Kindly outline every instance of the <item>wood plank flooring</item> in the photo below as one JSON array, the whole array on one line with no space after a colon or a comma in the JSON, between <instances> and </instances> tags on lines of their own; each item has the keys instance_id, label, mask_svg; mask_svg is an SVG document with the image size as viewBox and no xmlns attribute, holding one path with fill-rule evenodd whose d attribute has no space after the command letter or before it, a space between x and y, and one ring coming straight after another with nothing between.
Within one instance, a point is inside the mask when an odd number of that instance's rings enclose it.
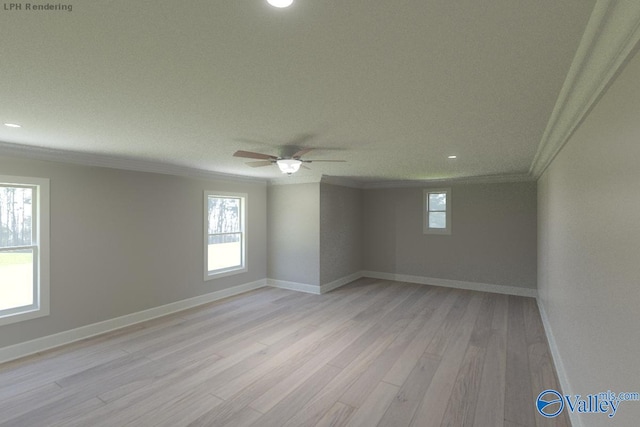
<instances>
[{"instance_id":1,"label":"wood plank flooring","mask_svg":"<svg viewBox=\"0 0 640 427\"><path fill-rule=\"evenodd\" d=\"M547 388L559 389L535 299L378 280L365 278L321 296L270 288L265 288L111 333L0 366L0 426L217 426L295 427L302 426L376 426L411 427L470 426L489 427L512 426L570 426L565 414L549 421L536 413L534 397Z\"/></svg>"}]
</instances>

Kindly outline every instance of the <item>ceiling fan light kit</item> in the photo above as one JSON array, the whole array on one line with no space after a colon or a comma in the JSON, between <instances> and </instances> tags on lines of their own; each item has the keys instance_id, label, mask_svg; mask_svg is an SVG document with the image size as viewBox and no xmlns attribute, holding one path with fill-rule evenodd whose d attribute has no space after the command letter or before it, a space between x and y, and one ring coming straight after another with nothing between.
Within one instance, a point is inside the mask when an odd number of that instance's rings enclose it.
<instances>
[{"instance_id":1,"label":"ceiling fan light kit","mask_svg":"<svg viewBox=\"0 0 640 427\"><path fill-rule=\"evenodd\" d=\"M278 8L285 8L291 6L293 2L293 0L267 0L268 3L272 6Z\"/></svg>"},{"instance_id":2,"label":"ceiling fan light kit","mask_svg":"<svg viewBox=\"0 0 640 427\"><path fill-rule=\"evenodd\" d=\"M276 161L276 162L281 172L290 175L296 172L300 169L302 162L301 160L293 159L280 159Z\"/></svg>"},{"instance_id":3,"label":"ceiling fan light kit","mask_svg":"<svg viewBox=\"0 0 640 427\"><path fill-rule=\"evenodd\" d=\"M284 157L278 157L271 155L241 150L236 151L233 155L235 157L254 159L259 160L245 163L249 166L255 167L270 166L268 165L276 164L282 173L289 175L297 172L301 167L303 163L322 162L346 162L343 160L307 160L300 158L304 155L313 150L313 148L302 148L295 152L293 155ZM305 165L304 168L309 169Z\"/></svg>"}]
</instances>

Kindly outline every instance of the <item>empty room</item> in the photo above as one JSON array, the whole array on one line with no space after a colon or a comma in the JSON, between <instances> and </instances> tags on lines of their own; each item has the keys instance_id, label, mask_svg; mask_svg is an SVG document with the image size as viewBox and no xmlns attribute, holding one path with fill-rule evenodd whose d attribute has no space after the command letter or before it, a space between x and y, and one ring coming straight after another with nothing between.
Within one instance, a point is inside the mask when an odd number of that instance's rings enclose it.
<instances>
[{"instance_id":1,"label":"empty room","mask_svg":"<svg viewBox=\"0 0 640 427\"><path fill-rule=\"evenodd\" d=\"M209 426L572 427L637 426L640 418L640 166L640 2L609 0L520 1L488 0L386 2L295 0L63 2L4 2L0 16L0 426Z\"/></svg>"}]
</instances>

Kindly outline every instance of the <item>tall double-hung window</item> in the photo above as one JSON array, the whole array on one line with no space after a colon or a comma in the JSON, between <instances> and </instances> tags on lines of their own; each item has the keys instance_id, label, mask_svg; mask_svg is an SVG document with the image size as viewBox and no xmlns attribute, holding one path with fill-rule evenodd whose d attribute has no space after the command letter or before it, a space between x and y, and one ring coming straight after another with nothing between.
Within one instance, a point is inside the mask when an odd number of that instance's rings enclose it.
<instances>
[{"instance_id":1,"label":"tall double-hung window","mask_svg":"<svg viewBox=\"0 0 640 427\"><path fill-rule=\"evenodd\" d=\"M0 176L0 325L41 317L49 314L49 239L49 183L48 179L6 176Z\"/></svg>"},{"instance_id":2,"label":"tall double-hung window","mask_svg":"<svg viewBox=\"0 0 640 427\"><path fill-rule=\"evenodd\" d=\"M247 194L234 193L205 192L205 280L246 271L246 238L245 223Z\"/></svg>"},{"instance_id":3,"label":"tall double-hung window","mask_svg":"<svg viewBox=\"0 0 640 427\"><path fill-rule=\"evenodd\" d=\"M424 211L423 230L425 234L451 234L451 191L448 187L447 189L424 189Z\"/></svg>"}]
</instances>

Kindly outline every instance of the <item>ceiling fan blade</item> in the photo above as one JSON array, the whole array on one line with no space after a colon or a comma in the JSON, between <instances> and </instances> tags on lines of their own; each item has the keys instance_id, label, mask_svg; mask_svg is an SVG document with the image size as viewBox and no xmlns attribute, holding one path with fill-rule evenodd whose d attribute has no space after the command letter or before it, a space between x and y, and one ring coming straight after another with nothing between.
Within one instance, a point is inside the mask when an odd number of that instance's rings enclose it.
<instances>
[{"instance_id":1,"label":"ceiling fan blade","mask_svg":"<svg viewBox=\"0 0 640 427\"><path fill-rule=\"evenodd\" d=\"M244 163L251 167L258 167L269 166L273 164L273 162L269 160L263 160L259 161L248 162Z\"/></svg>"},{"instance_id":2,"label":"ceiling fan blade","mask_svg":"<svg viewBox=\"0 0 640 427\"><path fill-rule=\"evenodd\" d=\"M346 162L346 160L301 160L305 163L318 162Z\"/></svg>"},{"instance_id":3,"label":"ceiling fan blade","mask_svg":"<svg viewBox=\"0 0 640 427\"><path fill-rule=\"evenodd\" d=\"M240 150L238 150L232 155L235 157L239 157L255 159L266 160L275 160L279 159L275 156L258 153Z\"/></svg>"},{"instance_id":4,"label":"ceiling fan blade","mask_svg":"<svg viewBox=\"0 0 640 427\"><path fill-rule=\"evenodd\" d=\"M292 158L296 159L299 158L309 152L315 149L313 148L303 148L292 155Z\"/></svg>"}]
</instances>

